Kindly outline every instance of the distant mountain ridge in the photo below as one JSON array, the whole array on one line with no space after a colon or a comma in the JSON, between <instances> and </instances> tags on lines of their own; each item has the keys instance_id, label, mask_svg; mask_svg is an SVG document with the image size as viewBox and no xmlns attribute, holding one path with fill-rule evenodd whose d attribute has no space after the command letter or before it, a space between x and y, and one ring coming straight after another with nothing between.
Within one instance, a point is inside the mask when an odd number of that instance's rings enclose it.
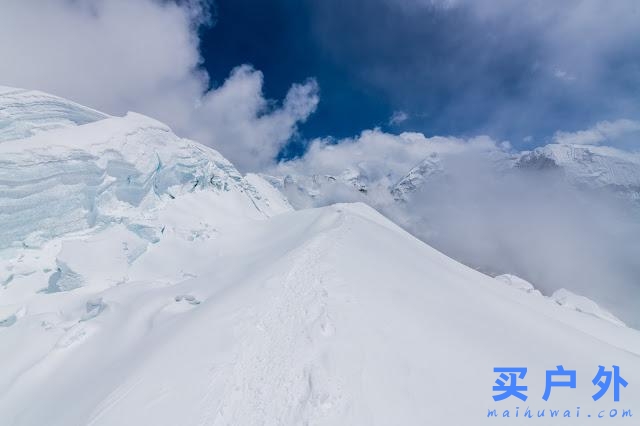
<instances>
[{"instance_id":1,"label":"distant mountain ridge","mask_svg":"<svg viewBox=\"0 0 640 426\"><path fill-rule=\"evenodd\" d=\"M533 170L531 171L554 170L562 173L566 180L577 187L608 190L635 201L640 201L640 153L627 152L608 146L551 144L531 150L513 154L506 152L493 151L486 154L496 171ZM366 194L373 188L390 194L392 199L397 202L407 201L413 194L433 179L446 178L448 171L442 160L447 154L434 151L399 178L387 184L373 180L362 170L347 169L341 174L304 175L294 174L281 176L263 175L266 179L279 188L301 206L316 205L314 200L322 199L323 194L330 191L337 185L357 191L359 199L367 199L359 194ZM308 204L301 202L307 197Z\"/></svg>"}]
</instances>

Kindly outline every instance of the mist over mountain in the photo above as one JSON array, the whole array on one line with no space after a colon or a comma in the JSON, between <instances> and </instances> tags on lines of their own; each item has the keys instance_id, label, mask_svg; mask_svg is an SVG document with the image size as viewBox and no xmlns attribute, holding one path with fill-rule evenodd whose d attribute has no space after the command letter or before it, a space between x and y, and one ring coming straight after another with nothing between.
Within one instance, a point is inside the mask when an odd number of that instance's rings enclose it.
<instances>
[{"instance_id":1,"label":"mist over mountain","mask_svg":"<svg viewBox=\"0 0 640 426\"><path fill-rule=\"evenodd\" d=\"M636 307L640 301L640 266L637 261L640 255L640 154L603 145L586 144L584 139L551 144L529 151L519 152L485 137L467 140L437 137L427 138L420 134L393 135L372 130L350 141L333 144L317 141L304 157L280 164L265 174L297 208L326 205L336 202L361 201L370 204L426 242L463 263L490 274L514 273L525 278L549 295L560 288L568 288L594 298L632 324L640 325Z\"/></svg>"}]
</instances>

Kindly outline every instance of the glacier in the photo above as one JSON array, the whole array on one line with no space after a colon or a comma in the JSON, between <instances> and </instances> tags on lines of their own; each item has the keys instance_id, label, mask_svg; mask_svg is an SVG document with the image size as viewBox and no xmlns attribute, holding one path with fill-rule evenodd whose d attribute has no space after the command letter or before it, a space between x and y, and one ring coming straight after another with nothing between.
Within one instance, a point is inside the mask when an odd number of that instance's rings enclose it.
<instances>
[{"instance_id":1,"label":"glacier","mask_svg":"<svg viewBox=\"0 0 640 426\"><path fill-rule=\"evenodd\" d=\"M64 99L38 91L17 89L0 85L0 143L5 141L25 138L47 130L59 128L72 127L97 121L109 117L105 114Z\"/></svg>"},{"instance_id":2,"label":"glacier","mask_svg":"<svg viewBox=\"0 0 640 426\"><path fill-rule=\"evenodd\" d=\"M228 161L216 152L203 146L177 137L163 124L138 114L130 113L126 116L106 118L77 127L55 126L49 131L24 139L4 141L0 146L0 249L18 245L35 246L64 234L94 227L102 227L114 222L124 223L132 229L143 230L146 222L162 203L182 193L197 190L211 190L221 193L228 192L249 206L259 206L260 214L268 214L269 204ZM75 117L73 107L58 109L49 119L54 120L61 111L67 111L68 117L60 119L62 123ZM20 113L15 121L20 122L27 114Z\"/></svg>"},{"instance_id":3,"label":"glacier","mask_svg":"<svg viewBox=\"0 0 640 426\"><path fill-rule=\"evenodd\" d=\"M511 275L496 279L461 264L420 241L363 202L296 210L266 178L253 174L243 176L219 153L196 142L177 137L166 125L136 113L76 123L74 109L53 107L52 116L68 114L21 138L0 143L0 423L10 425L338 425L480 425L497 423L486 415L489 410L513 410L524 402L493 402L494 366L527 366L528 405L541 409L563 407L596 415L601 407L636 408L640 397L640 332L604 316L593 304L567 293L542 298L531 285ZM618 365L629 386L621 390L622 402L592 402L593 387L590 382L600 364ZM545 370L560 364L579 373L577 389L554 389L552 402L542 402ZM566 425L584 425L582 417L562 419ZM17 122L32 108L41 108L25 101Z\"/></svg>"}]
</instances>

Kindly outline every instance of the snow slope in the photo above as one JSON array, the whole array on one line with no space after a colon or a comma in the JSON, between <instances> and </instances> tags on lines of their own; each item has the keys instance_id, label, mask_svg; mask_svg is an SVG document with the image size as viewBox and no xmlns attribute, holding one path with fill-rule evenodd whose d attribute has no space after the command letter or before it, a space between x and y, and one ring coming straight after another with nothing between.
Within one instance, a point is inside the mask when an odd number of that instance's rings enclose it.
<instances>
[{"instance_id":1,"label":"snow slope","mask_svg":"<svg viewBox=\"0 0 640 426\"><path fill-rule=\"evenodd\" d=\"M223 157L202 145L175 137L165 125L131 113L75 127L58 128L0 145L1 172L0 208L3 243L0 252L0 424L7 425L415 425L477 425L497 423L486 412L526 406L518 400L493 402L494 366L526 366L531 409L582 409L582 416L615 407L640 411L640 334L633 329L575 310L467 268L424 244L364 204L339 204L323 208L294 211L258 176L241 177ZM611 392L596 404L591 400L594 389L590 382L600 365L618 365L629 386L621 391L621 403L612 403ZM578 372L578 389L554 388L550 402L543 402L544 371L561 364ZM585 424L583 419L570 418L561 424Z\"/></svg>"},{"instance_id":2,"label":"snow slope","mask_svg":"<svg viewBox=\"0 0 640 426\"><path fill-rule=\"evenodd\" d=\"M183 425L322 424L451 424L490 424L485 411L496 406L511 409L520 402L492 403L493 366L518 365L529 367L530 406L597 409L608 404L590 404L591 379L599 365L619 365L630 386L622 391L622 400L633 406L640 396L640 337L637 332L560 306L549 300L514 289L457 263L410 236L366 206L357 204L286 213L270 219L221 227L215 237L189 240L172 233L128 266L129 281L118 285L97 286L98 279L70 292L33 293L14 306L24 312L15 323L0 330L0 361L4 367L0 378L0 415L10 425L129 424ZM544 370L561 363L578 371L581 386L575 390L554 392L553 403L542 402ZM201 193L186 195L184 202L165 211L167 222L186 222L190 211L200 211L209 200L199 200ZM100 260L87 255L78 261L90 272ZM91 245L99 242L88 239L76 254L91 253ZM2 298L6 302L9 292L31 283L11 283ZM114 249L101 254L115 264Z\"/></svg>"}]
</instances>

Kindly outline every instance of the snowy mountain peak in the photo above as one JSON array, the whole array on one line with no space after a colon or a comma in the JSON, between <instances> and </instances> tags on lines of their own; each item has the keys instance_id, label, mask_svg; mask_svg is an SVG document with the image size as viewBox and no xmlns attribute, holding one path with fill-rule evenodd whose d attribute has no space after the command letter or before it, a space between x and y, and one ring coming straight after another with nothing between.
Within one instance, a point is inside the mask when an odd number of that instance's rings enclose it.
<instances>
[{"instance_id":1,"label":"snowy mountain peak","mask_svg":"<svg viewBox=\"0 0 640 426\"><path fill-rule=\"evenodd\" d=\"M527 169L557 169L562 170L569 181L575 184L598 188L609 188L625 194L634 199L640 199L640 154L622 151L612 147L604 146L565 144L550 144L521 154L515 163L516 167Z\"/></svg>"},{"instance_id":2,"label":"snowy mountain peak","mask_svg":"<svg viewBox=\"0 0 640 426\"><path fill-rule=\"evenodd\" d=\"M411 193L419 189L429 179L437 175L441 175L444 171L439 157L436 152L431 154L416 166L409 171L400 181L390 188L390 191L396 201L407 201L407 199Z\"/></svg>"},{"instance_id":3,"label":"snowy mountain peak","mask_svg":"<svg viewBox=\"0 0 640 426\"><path fill-rule=\"evenodd\" d=\"M5 117L4 140L0 147L0 249L18 245L37 246L56 237L93 228L101 229L120 222L133 229L152 227L157 234L163 225L156 222L158 213L166 203L182 194L203 190L217 194L231 217L235 215L262 217L273 214L269 199L241 176L234 166L215 150L177 136L164 124L139 114L130 113L123 117L112 117L59 98L37 92L5 90L0 99L0 112Z\"/></svg>"}]
</instances>

